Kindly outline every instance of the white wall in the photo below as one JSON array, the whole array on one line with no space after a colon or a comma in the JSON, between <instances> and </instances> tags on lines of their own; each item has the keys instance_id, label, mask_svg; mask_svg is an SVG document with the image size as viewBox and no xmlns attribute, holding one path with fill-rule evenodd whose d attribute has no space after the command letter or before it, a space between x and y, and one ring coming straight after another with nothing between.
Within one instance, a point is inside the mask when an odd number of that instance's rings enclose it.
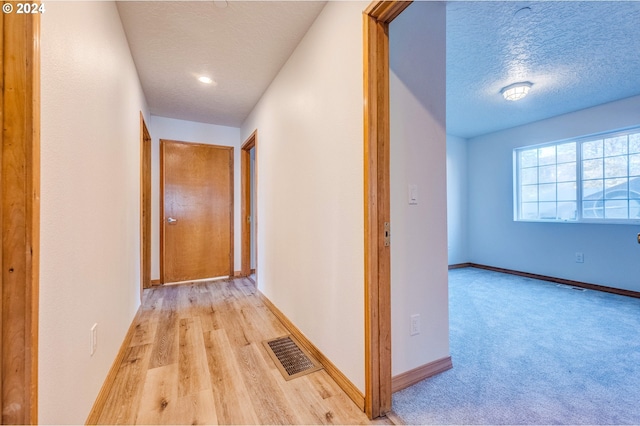
<instances>
[{"instance_id":1,"label":"white wall","mask_svg":"<svg viewBox=\"0 0 640 426\"><path fill-rule=\"evenodd\" d=\"M447 169L447 209L448 261L449 265L453 265L468 262L468 249L467 220L468 207L467 144L467 140L451 135L447 135L446 159Z\"/></svg>"},{"instance_id":2,"label":"white wall","mask_svg":"<svg viewBox=\"0 0 640 426\"><path fill-rule=\"evenodd\" d=\"M160 117L153 115L148 125L152 140L152 204L151 279L160 279L160 271L159 267L160 261L159 237L160 229L159 217L160 211L160 179L159 140L163 139L234 147L234 271L239 271L241 266L241 174L240 149L242 142L240 138L240 129L231 127Z\"/></svg>"},{"instance_id":3,"label":"white wall","mask_svg":"<svg viewBox=\"0 0 640 426\"><path fill-rule=\"evenodd\" d=\"M394 376L436 360L449 356L448 316L446 152L445 116L446 106L445 87L446 83L445 38L446 8L444 2L415 2L390 24L390 50L391 148L390 166L391 180L391 252L392 372ZM410 337L410 317L413 313L421 316L421 333ZM409 185L418 185L418 205L409 205Z\"/></svg>"},{"instance_id":4,"label":"white wall","mask_svg":"<svg viewBox=\"0 0 640 426\"><path fill-rule=\"evenodd\" d=\"M39 421L44 424L83 424L140 304L140 137L139 112L148 110L115 5L111 2L51 2L42 16L41 49L42 98L41 175L41 233L39 363ZM89 353L90 327L98 322L98 348L92 357Z\"/></svg>"},{"instance_id":5,"label":"white wall","mask_svg":"<svg viewBox=\"0 0 640 426\"><path fill-rule=\"evenodd\" d=\"M513 217L513 174L512 151L517 147L571 138L640 124L640 96L638 96L472 139L468 140L469 188L469 256L471 262L618 288L640 291L640 245L636 242L640 227L636 225L621 225L514 222ZM575 263L575 252L584 252L584 263Z\"/></svg>"},{"instance_id":6,"label":"white wall","mask_svg":"<svg viewBox=\"0 0 640 426\"><path fill-rule=\"evenodd\" d=\"M257 282L260 289L360 390L364 389L364 257L363 156L362 12L369 2L328 2L324 9L242 126L243 140L257 128L257 209L258 247Z\"/></svg>"}]
</instances>

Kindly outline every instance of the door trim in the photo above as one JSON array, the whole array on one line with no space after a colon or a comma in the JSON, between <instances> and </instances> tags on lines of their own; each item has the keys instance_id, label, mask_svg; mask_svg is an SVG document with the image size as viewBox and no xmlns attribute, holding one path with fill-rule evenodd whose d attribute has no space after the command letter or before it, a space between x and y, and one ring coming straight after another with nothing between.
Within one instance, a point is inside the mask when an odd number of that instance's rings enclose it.
<instances>
[{"instance_id":1,"label":"door trim","mask_svg":"<svg viewBox=\"0 0 640 426\"><path fill-rule=\"evenodd\" d=\"M140 147L141 157L140 172L141 176L140 189L140 220L141 280L141 300L142 298L142 290L151 287L151 187L151 138L142 112L140 112Z\"/></svg>"},{"instance_id":2,"label":"door trim","mask_svg":"<svg viewBox=\"0 0 640 426\"><path fill-rule=\"evenodd\" d=\"M0 265L2 269L0 285L2 305L0 318L1 342L0 365L1 384L0 408L2 424L36 424L38 419L38 346L39 291L40 185L40 18L38 14L21 14L11 13L0 16L0 61L2 65L2 76L1 80L2 128L0 139L0 158L1 162L0 189L1 208L0 213L2 240Z\"/></svg>"},{"instance_id":3,"label":"door trim","mask_svg":"<svg viewBox=\"0 0 640 426\"><path fill-rule=\"evenodd\" d=\"M250 214L251 193L250 162L250 150L255 148L254 193L255 191L254 206L254 229L256 260L256 270L257 268L257 169L257 129L247 139L241 147L241 245L241 276L247 276L251 275L251 225L247 219Z\"/></svg>"},{"instance_id":4,"label":"door trim","mask_svg":"<svg viewBox=\"0 0 640 426\"><path fill-rule=\"evenodd\" d=\"M410 5L412 1L385 1L375 0L363 12L364 64L364 191L365 315L365 413L372 419L382 416L391 410L392 381L391 370L391 308L390 247L384 245L384 224L390 222L390 185L389 162L390 129L389 80L389 48L388 31L390 22Z\"/></svg>"},{"instance_id":5,"label":"door trim","mask_svg":"<svg viewBox=\"0 0 640 426\"><path fill-rule=\"evenodd\" d=\"M164 183L165 179L164 160L164 151L166 143L170 143L187 144L193 146L204 146L224 149L230 151L230 161L229 165L230 181L230 205L229 209L230 217L230 247L228 277L234 277L234 224L235 220L234 211L234 147L211 144L189 142L165 139L160 139L160 215L159 219L160 233L160 284L166 284L164 269L165 250L164 237L164 224L165 220L164 207ZM202 277L206 279L211 277Z\"/></svg>"}]
</instances>

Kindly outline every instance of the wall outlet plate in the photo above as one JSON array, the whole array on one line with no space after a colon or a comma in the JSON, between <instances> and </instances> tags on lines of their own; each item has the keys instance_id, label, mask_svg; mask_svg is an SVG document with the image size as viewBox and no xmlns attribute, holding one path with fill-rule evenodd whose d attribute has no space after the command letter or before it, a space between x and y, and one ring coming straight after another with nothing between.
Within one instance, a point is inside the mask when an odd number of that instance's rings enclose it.
<instances>
[{"instance_id":1,"label":"wall outlet plate","mask_svg":"<svg viewBox=\"0 0 640 426\"><path fill-rule=\"evenodd\" d=\"M410 334L411 336L420 334L420 316L419 314L415 314L410 316Z\"/></svg>"}]
</instances>

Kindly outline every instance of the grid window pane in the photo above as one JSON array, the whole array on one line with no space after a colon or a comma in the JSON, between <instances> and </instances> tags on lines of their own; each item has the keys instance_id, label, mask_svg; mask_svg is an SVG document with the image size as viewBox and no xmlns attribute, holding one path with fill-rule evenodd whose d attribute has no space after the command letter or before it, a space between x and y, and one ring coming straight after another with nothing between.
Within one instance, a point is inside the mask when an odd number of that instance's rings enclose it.
<instances>
[{"instance_id":1,"label":"grid window pane","mask_svg":"<svg viewBox=\"0 0 640 426\"><path fill-rule=\"evenodd\" d=\"M602 194L603 190L603 180L584 180L582 188L582 199L593 198L601 198L596 195Z\"/></svg>"},{"instance_id":2,"label":"grid window pane","mask_svg":"<svg viewBox=\"0 0 640 426\"><path fill-rule=\"evenodd\" d=\"M632 199L640 199L640 177L636 177L634 178L630 178L629 181L629 198Z\"/></svg>"},{"instance_id":3,"label":"grid window pane","mask_svg":"<svg viewBox=\"0 0 640 426\"><path fill-rule=\"evenodd\" d=\"M516 217L521 220L577 221L640 220L640 127L624 134L619 131L612 132L597 139L593 138L516 150L517 167L515 181L518 211Z\"/></svg>"},{"instance_id":4,"label":"grid window pane","mask_svg":"<svg viewBox=\"0 0 640 426\"><path fill-rule=\"evenodd\" d=\"M597 141L593 141L587 142L582 143L582 158L584 159L603 158L603 143L602 139Z\"/></svg>"},{"instance_id":5,"label":"grid window pane","mask_svg":"<svg viewBox=\"0 0 640 426\"><path fill-rule=\"evenodd\" d=\"M522 168L536 166L538 165L537 154L537 149L534 149L530 150L520 151L520 164Z\"/></svg>"},{"instance_id":6,"label":"grid window pane","mask_svg":"<svg viewBox=\"0 0 640 426\"><path fill-rule=\"evenodd\" d=\"M640 153L640 133L636 133L634 134L630 134L629 137L629 153Z\"/></svg>"},{"instance_id":7,"label":"grid window pane","mask_svg":"<svg viewBox=\"0 0 640 426\"><path fill-rule=\"evenodd\" d=\"M557 181L561 182L576 181L576 162L571 162L569 163L559 164L557 167Z\"/></svg>"},{"instance_id":8,"label":"grid window pane","mask_svg":"<svg viewBox=\"0 0 640 426\"><path fill-rule=\"evenodd\" d=\"M521 174L521 184L525 185L536 184L538 183L538 168L536 167L537 168L532 168L522 169Z\"/></svg>"},{"instance_id":9,"label":"grid window pane","mask_svg":"<svg viewBox=\"0 0 640 426\"><path fill-rule=\"evenodd\" d=\"M635 154L637 155L630 155L629 158L629 176L639 176L640 174L640 154Z\"/></svg>"},{"instance_id":10,"label":"grid window pane","mask_svg":"<svg viewBox=\"0 0 640 426\"><path fill-rule=\"evenodd\" d=\"M603 159L596 159L594 160L586 160L582 162L582 175L583 179L594 179L603 178Z\"/></svg>"},{"instance_id":11,"label":"grid window pane","mask_svg":"<svg viewBox=\"0 0 640 426\"><path fill-rule=\"evenodd\" d=\"M538 148L538 163L541 167L543 165L556 164L556 146L548 146L550 147Z\"/></svg>"},{"instance_id":12,"label":"grid window pane","mask_svg":"<svg viewBox=\"0 0 640 426\"><path fill-rule=\"evenodd\" d=\"M618 136L613 138L609 138L604 140L604 156L606 157L608 156L625 155L628 153L627 148L627 134L622 136Z\"/></svg>"},{"instance_id":13,"label":"grid window pane","mask_svg":"<svg viewBox=\"0 0 640 426\"><path fill-rule=\"evenodd\" d=\"M624 219L628 218L628 200L605 200L605 213L604 217L611 219Z\"/></svg>"},{"instance_id":14,"label":"grid window pane","mask_svg":"<svg viewBox=\"0 0 640 426\"><path fill-rule=\"evenodd\" d=\"M619 178L615 179L604 179L605 193L605 199L615 199L628 198L628 178Z\"/></svg>"},{"instance_id":15,"label":"grid window pane","mask_svg":"<svg viewBox=\"0 0 640 426\"><path fill-rule=\"evenodd\" d=\"M618 156L614 157L609 157L604 159L604 167L605 177L609 178L627 176L628 171L627 164L627 156Z\"/></svg>"},{"instance_id":16,"label":"grid window pane","mask_svg":"<svg viewBox=\"0 0 640 426\"><path fill-rule=\"evenodd\" d=\"M556 219L556 203L554 202L540 202L539 205L539 213L540 219Z\"/></svg>"},{"instance_id":17,"label":"grid window pane","mask_svg":"<svg viewBox=\"0 0 640 426\"><path fill-rule=\"evenodd\" d=\"M539 185L539 201L556 201L556 184L554 183L552 184L543 184Z\"/></svg>"},{"instance_id":18,"label":"grid window pane","mask_svg":"<svg viewBox=\"0 0 640 426\"><path fill-rule=\"evenodd\" d=\"M555 164L553 165L539 167L539 183L547 183L556 182L556 166Z\"/></svg>"},{"instance_id":19,"label":"grid window pane","mask_svg":"<svg viewBox=\"0 0 640 426\"><path fill-rule=\"evenodd\" d=\"M557 154L557 161L560 165L560 163L571 162L575 162L576 158L576 142L567 143L558 145L556 150Z\"/></svg>"},{"instance_id":20,"label":"grid window pane","mask_svg":"<svg viewBox=\"0 0 640 426\"><path fill-rule=\"evenodd\" d=\"M565 220L573 220L577 219L577 204L574 200L573 202L557 202L557 213L558 219Z\"/></svg>"},{"instance_id":21,"label":"grid window pane","mask_svg":"<svg viewBox=\"0 0 640 426\"><path fill-rule=\"evenodd\" d=\"M523 203L521 206L521 218L527 220L533 220L538 219L538 203L536 202L534 203Z\"/></svg>"},{"instance_id":22,"label":"grid window pane","mask_svg":"<svg viewBox=\"0 0 640 426\"><path fill-rule=\"evenodd\" d=\"M575 201L577 197L576 194L576 182L566 182L564 183L558 183L557 188L557 199L560 201Z\"/></svg>"},{"instance_id":23,"label":"grid window pane","mask_svg":"<svg viewBox=\"0 0 640 426\"><path fill-rule=\"evenodd\" d=\"M538 186L536 185L526 185L522 187L521 194L521 201L524 202L534 202L538 201Z\"/></svg>"}]
</instances>

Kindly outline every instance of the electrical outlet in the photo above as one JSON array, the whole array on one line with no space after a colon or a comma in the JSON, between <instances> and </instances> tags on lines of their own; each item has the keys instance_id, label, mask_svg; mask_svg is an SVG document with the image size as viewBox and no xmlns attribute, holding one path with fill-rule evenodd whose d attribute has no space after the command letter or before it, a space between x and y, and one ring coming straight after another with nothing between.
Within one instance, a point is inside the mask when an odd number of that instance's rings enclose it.
<instances>
[{"instance_id":1,"label":"electrical outlet","mask_svg":"<svg viewBox=\"0 0 640 426\"><path fill-rule=\"evenodd\" d=\"M410 335L415 335L420 334L420 316L419 314L415 314L410 316Z\"/></svg>"},{"instance_id":2,"label":"electrical outlet","mask_svg":"<svg viewBox=\"0 0 640 426\"><path fill-rule=\"evenodd\" d=\"M582 252L576 252L575 255L575 262L578 263L584 263L584 256Z\"/></svg>"},{"instance_id":3,"label":"electrical outlet","mask_svg":"<svg viewBox=\"0 0 640 426\"><path fill-rule=\"evenodd\" d=\"M90 332L90 355L93 356L96 351L97 347L97 330L98 324L96 323L91 327Z\"/></svg>"}]
</instances>

